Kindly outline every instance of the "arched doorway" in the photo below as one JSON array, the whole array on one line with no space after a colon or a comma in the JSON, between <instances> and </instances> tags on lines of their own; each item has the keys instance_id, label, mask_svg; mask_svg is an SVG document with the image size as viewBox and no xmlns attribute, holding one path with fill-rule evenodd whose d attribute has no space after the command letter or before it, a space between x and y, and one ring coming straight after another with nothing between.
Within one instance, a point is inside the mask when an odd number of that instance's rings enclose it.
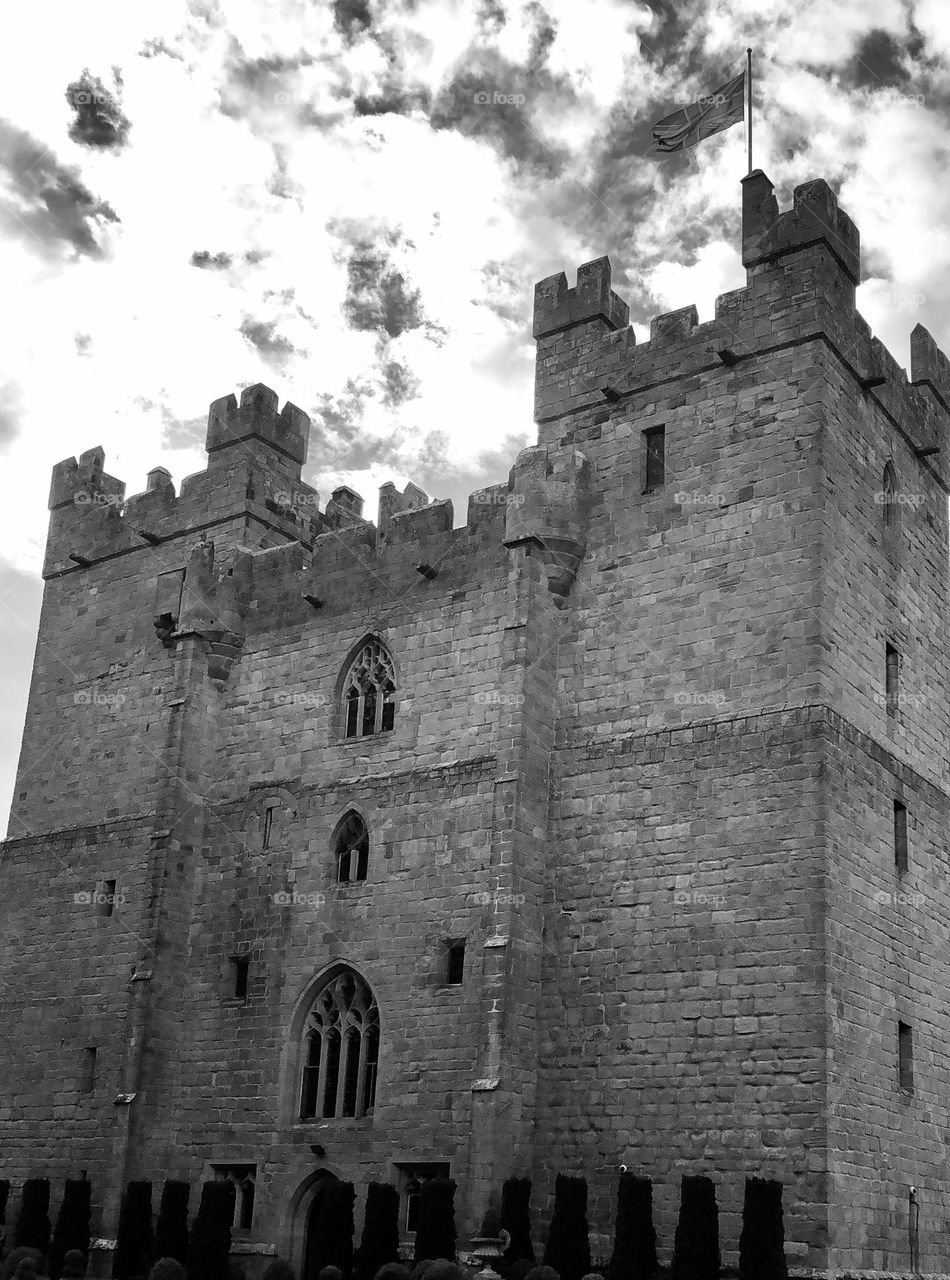
<instances>
[{"instance_id":1,"label":"arched doorway","mask_svg":"<svg viewBox=\"0 0 950 1280\"><path fill-rule=\"evenodd\" d=\"M301 1280L317 1280L320 1271L327 1261L323 1236L327 1224L321 1221L327 1187L338 1180L332 1172L324 1170L314 1185L313 1195L307 1213L304 1252L304 1262Z\"/></svg>"}]
</instances>

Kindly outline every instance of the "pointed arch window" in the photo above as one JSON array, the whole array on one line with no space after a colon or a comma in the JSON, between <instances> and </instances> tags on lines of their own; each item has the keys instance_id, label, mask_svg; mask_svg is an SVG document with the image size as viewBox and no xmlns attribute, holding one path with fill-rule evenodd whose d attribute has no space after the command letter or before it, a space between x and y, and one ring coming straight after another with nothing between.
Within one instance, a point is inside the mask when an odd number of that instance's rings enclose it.
<instances>
[{"instance_id":1,"label":"pointed arch window","mask_svg":"<svg viewBox=\"0 0 950 1280\"><path fill-rule=\"evenodd\" d=\"M339 824L334 835L333 848L336 865L337 882L343 883L367 880L369 839L366 825L362 817L354 811L349 811Z\"/></svg>"},{"instance_id":2,"label":"pointed arch window","mask_svg":"<svg viewBox=\"0 0 950 1280\"><path fill-rule=\"evenodd\" d=\"M392 730L394 724L395 704L395 673L391 656L380 640L371 637L361 647L351 663L343 681L342 710L343 733L346 738L362 737Z\"/></svg>"},{"instance_id":3,"label":"pointed arch window","mask_svg":"<svg viewBox=\"0 0 950 1280\"><path fill-rule=\"evenodd\" d=\"M349 1117L358 1118L372 1114L375 1106L379 1037L379 1016L375 998L365 981L351 970L343 970L319 992L305 1026L300 1113L302 1119Z\"/></svg>"}]
</instances>

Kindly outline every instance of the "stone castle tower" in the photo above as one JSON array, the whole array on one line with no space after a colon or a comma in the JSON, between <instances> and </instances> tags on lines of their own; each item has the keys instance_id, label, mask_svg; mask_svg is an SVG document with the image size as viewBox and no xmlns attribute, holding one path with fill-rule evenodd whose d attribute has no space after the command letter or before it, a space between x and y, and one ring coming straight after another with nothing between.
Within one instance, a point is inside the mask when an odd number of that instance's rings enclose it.
<instances>
[{"instance_id":1,"label":"stone castle tower","mask_svg":"<svg viewBox=\"0 0 950 1280\"><path fill-rule=\"evenodd\" d=\"M92 1178L98 1235L113 1238L119 1193L131 1178L230 1178L238 1188L234 1244L256 1276L273 1249L305 1267L321 1190L333 1176L356 1184L358 1218L369 1181L399 1184L408 1240L415 1189L438 1170L456 1179L460 1239L467 1240L508 1175L532 1176L534 1216L543 1239L557 1171L587 1176L594 1255L609 1253L618 1166L651 1175L662 1257L669 1258L682 1173L709 1173L717 1182L724 1261L735 1261L745 1176L783 1182L789 1260L795 1267L909 1271L913 1246L924 1271L949 1270L950 982L947 425L950 365L923 327L913 330L909 379L855 311L859 234L822 180L804 184L783 213L763 172L743 180L742 246L748 286L720 298L708 324L690 307L657 318L638 347L605 257L536 287L538 445L520 454L507 482L472 494L465 525L414 486L383 486L375 526L346 487L324 506L302 478L309 419L261 385L210 406L207 469L175 489L162 467L128 500L97 448L54 468L44 604L10 832L0 859L0 1177Z\"/></svg>"}]
</instances>

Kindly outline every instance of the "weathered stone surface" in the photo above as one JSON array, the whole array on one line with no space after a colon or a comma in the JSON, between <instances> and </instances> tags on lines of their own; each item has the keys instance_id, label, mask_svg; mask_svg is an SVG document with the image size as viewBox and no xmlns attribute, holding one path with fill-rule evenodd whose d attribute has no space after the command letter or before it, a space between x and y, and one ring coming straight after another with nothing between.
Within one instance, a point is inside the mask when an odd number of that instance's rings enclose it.
<instances>
[{"instance_id":1,"label":"weathered stone surface","mask_svg":"<svg viewBox=\"0 0 950 1280\"><path fill-rule=\"evenodd\" d=\"M682 1173L708 1172L716 1179L725 1262L735 1262L745 1175L783 1181L789 1258L806 1271L908 1272L908 1186L918 1188L922 1270L940 1271L948 1186L950 909L943 844L950 814L945 359L925 330L915 334L910 382L853 309L858 235L823 184L807 184L782 214L766 177L745 183L747 287L720 298L714 321L699 325L692 307L658 318L637 347L603 259L538 286L537 446L520 455L507 482L472 494L466 526L413 485L381 490L378 531L351 490L337 489L323 513L299 472L306 445L302 415L262 387L212 406L209 471L128 499L97 449L55 468L45 603L11 826L0 862L0 1120L5 1176L91 1174L100 1237L114 1236L117 1196L129 1177L205 1179L213 1164L257 1164L255 1226L238 1241L251 1269L274 1249L299 1263L319 1169L364 1186L411 1162L446 1162L459 1185L459 1232L471 1234L507 1175L532 1175L536 1221L546 1227L558 1171L587 1175L594 1256L608 1255L618 1165L652 1175L661 1257L669 1258ZM299 1120L302 1026L322 974L345 962L373 987L382 1029L377 1105L370 1119ZM369 635L389 646L398 683L394 730L367 739L343 738L340 701L345 664ZM331 835L350 807L364 816L371 839L367 880L337 884ZM645 430L665 427L665 483L646 492ZM915 1092L898 1087L897 1020L914 1028ZM894 870L893 802L909 812L909 869ZM900 697L889 713L884 696L884 645L902 654ZM464 983L445 985L445 947L466 940ZM247 1000L230 994L229 959L250 957ZM96 1088L81 1092L82 1053L97 1047ZM881 496L888 461L900 495L887 522ZM113 915L88 899L115 880Z\"/></svg>"}]
</instances>

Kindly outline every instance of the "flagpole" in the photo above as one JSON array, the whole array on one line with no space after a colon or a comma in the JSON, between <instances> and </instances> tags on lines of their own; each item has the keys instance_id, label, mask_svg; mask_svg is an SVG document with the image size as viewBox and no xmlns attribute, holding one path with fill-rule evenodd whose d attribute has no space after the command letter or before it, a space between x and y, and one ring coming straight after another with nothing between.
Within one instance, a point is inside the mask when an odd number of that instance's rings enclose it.
<instances>
[{"instance_id":1,"label":"flagpole","mask_svg":"<svg viewBox=\"0 0 950 1280\"><path fill-rule=\"evenodd\" d=\"M747 50L747 140L748 166L748 173L752 174L753 164L752 137L752 50L750 46Z\"/></svg>"}]
</instances>

